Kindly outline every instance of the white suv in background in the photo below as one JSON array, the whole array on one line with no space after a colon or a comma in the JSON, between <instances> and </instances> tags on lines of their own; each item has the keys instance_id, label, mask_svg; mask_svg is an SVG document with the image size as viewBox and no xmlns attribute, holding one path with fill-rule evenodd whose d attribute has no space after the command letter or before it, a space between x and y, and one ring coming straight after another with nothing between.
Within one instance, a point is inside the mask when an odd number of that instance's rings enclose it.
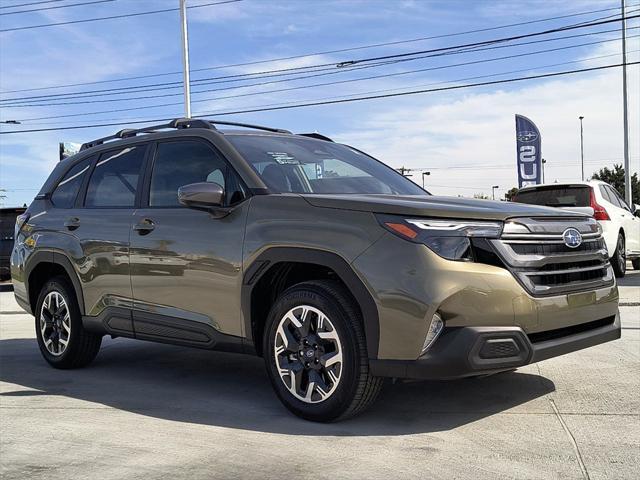
<instances>
[{"instance_id":1,"label":"white suv in background","mask_svg":"<svg viewBox=\"0 0 640 480\"><path fill-rule=\"evenodd\" d=\"M640 270L640 212L635 205L629 207L615 189L605 182L594 180L585 182L544 184L526 187L519 190L512 200L516 202L560 208L585 213L594 217L602 227L604 238L612 266L617 277L623 277L626 271L626 260L630 258L634 269Z\"/></svg>"}]
</instances>

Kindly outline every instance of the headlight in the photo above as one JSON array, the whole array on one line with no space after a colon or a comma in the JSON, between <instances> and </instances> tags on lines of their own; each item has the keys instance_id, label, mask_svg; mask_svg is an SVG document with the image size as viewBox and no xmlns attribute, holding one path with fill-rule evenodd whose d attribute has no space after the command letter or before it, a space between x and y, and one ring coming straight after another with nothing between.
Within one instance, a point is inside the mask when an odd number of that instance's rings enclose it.
<instances>
[{"instance_id":1,"label":"headlight","mask_svg":"<svg viewBox=\"0 0 640 480\"><path fill-rule=\"evenodd\" d=\"M422 243L442 257L450 260L467 261L473 261L470 237L488 238L500 238L503 226L503 222L495 221L457 220L449 219L415 219L386 215L377 215L378 220L383 227L398 236L414 243Z\"/></svg>"}]
</instances>

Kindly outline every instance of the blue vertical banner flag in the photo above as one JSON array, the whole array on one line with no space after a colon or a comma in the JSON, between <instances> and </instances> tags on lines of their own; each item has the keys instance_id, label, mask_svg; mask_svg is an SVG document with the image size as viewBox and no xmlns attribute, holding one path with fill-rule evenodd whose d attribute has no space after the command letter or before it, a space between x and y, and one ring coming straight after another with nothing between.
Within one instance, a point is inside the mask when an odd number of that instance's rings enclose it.
<instances>
[{"instance_id":1,"label":"blue vertical banner flag","mask_svg":"<svg viewBox=\"0 0 640 480\"><path fill-rule=\"evenodd\" d=\"M541 184L541 136L539 131L535 124L529 119L521 115L515 114L516 127L518 183L520 188L529 185Z\"/></svg>"}]
</instances>

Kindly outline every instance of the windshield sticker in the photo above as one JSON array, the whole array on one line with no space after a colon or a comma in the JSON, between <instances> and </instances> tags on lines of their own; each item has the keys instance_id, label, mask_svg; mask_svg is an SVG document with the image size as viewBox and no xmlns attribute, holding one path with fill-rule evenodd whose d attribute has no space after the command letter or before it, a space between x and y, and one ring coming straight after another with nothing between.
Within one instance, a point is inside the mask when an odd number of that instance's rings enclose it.
<instances>
[{"instance_id":1,"label":"windshield sticker","mask_svg":"<svg viewBox=\"0 0 640 480\"><path fill-rule=\"evenodd\" d=\"M287 164L298 165L301 163L291 155L285 152L265 152L269 155L279 164L283 165Z\"/></svg>"}]
</instances>

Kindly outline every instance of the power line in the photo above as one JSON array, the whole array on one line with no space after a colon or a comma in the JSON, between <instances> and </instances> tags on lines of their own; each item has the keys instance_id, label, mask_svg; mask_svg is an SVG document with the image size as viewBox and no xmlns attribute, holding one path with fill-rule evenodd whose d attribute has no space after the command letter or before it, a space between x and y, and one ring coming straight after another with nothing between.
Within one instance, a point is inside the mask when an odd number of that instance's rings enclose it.
<instances>
[{"instance_id":1,"label":"power line","mask_svg":"<svg viewBox=\"0 0 640 480\"><path fill-rule=\"evenodd\" d=\"M24 10L10 12L0 13L0 16L11 15L15 14L35 12L47 10L59 9L72 7L89 5L94 4L112 2L116 0L94 0L92 1L72 4L44 7L37 8Z\"/></svg>"},{"instance_id":2,"label":"power line","mask_svg":"<svg viewBox=\"0 0 640 480\"><path fill-rule=\"evenodd\" d=\"M255 65L302 58L375 48L418 42L429 40L452 37L497 30L538 23L610 11L619 10L619 6L551 17L522 22L446 34L422 37L411 39L363 45L353 47L322 51L249 62L213 66L195 69L191 69L191 72L196 72L210 70L215 70ZM114 79L47 86L27 89L8 90L1 93L13 93L63 88L78 86L109 83L182 74L182 71L170 72L124 77ZM640 6L640 4L626 6L630 8Z\"/></svg>"},{"instance_id":3,"label":"power line","mask_svg":"<svg viewBox=\"0 0 640 480\"><path fill-rule=\"evenodd\" d=\"M430 71L478 64L510 59L578 47L580 46L596 44L604 42L590 42L590 43L544 50L480 60L445 65L425 68L414 70L352 79L293 87L283 89L271 90L219 97L210 97L202 99L193 100L192 103L196 103L258 95L310 88L362 81L399 76ZM52 116L18 119L22 122L53 119L55 118L72 117L140 110L145 110L151 108L170 107L179 105L183 102L170 102L172 103L157 104L146 106L130 107L122 109L116 109L73 114L54 115ZM586 58L578 60L549 65L535 67L525 70L531 70L575 63L619 55L619 53ZM366 93L378 93L386 91L396 91L402 88L395 88ZM347 95L333 98L343 98L355 95ZM639 37L635 35L628 38ZM466 79L454 81L466 81ZM438 82L441 83L451 83L449 82ZM410 88L405 86L403 89ZM631 54L638 50L630 52Z\"/></svg>"},{"instance_id":4,"label":"power line","mask_svg":"<svg viewBox=\"0 0 640 480\"><path fill-rule=\"evenodd\" d=\"M103 103L109 103L122 101L141 100L183 95L180 93L147 95L135 97L119 98L113 98L105 100L98 100L66 101L71 100L124 94L129 93L140 93L137 91L133 92L125 91L124 92L100 93L82 92L78 94L56 94L57 98L46 98L42 100L41 97L51 97L48 95L16 98L0 100L1 106L8 108L33 107ZM455 47L444 47L448 50L441 53L439 48L435 55L430 50L414 52L413 55L426 53L427 54L407 58L408 53L398 54L401 58L372 64L358 65L337 70L330 68L315 70L311 70L312 74L303 75L308 72L298 72L301 76L293 79L289 78L278 80L248 84L235 87L209 89L193 91L194 94L239 88L244 88L316 77L343 73L358 69L370 68L385 65L417 60L430 57L466 53L470 51L455 51ZM509 48L526 45L601 34L619 31L619 29L602 31L519 43L507 45L491 45L491 43L502 43L501 39L478 43L485 48L476 48L472 53L502 48ZM229 80L229 77L235 77L244 75L235 75L223 77L214 77L222 80L202 82L195 86L200 86L244 80ZM154 84L162 88L150 88L139 92L179 88L180 82L172 82L168 84ZM322 67L336 64L322 64L317 66L298 67L294 69ZM261 78L268 78L276 76L285 76L283 74L267 75ZM128 90L129 86L116 89L107 89L107 91L116 90ZM618 41L616 39L594 42L590 44L601 43L608 41ZM59 103L32 103L37 101L54 102ZM367 59L361 59L358 63L367 61ZM330 73L314 73L317 72L326 72L328 69ZM269 71L259 72L269 74ZM168 86L177 83L177 86ZM277 72L283 69L271 71ZM66 97L60 97L63 95L69 95ZM631 27L630 30L638 27ZM538 34L528 34L534 36ZM591 45L587 43L582 45Z\"/></svg>"},{"instance_id":5,"label":"power line","mask_svg":"<svg viewBox=\"0 0 640 480\"><path fill-rule=\"evenodd\" d=\"M597 71L613 68L621 67L623 64L611 64L611 65L543 74L512 78L508 79L483 82L431 89L417 90L407 92L366 96L349 99L302 103L294 105L266 108L257 108L216 113L219 116L282 110L336 104L350 103L354 102L421 94L485 86L510 83L521 81L557 77L567 75ZM37 132L71 130L123 125L122 121L117 123L108 123L88 125L71 126L37 129L15 130L0 132L0 134L33 133ZM128 124L135 124L167 121L171 118L161 118L159 119L152 119L133 122L128 122ZM636 62L627 62L626 66L640 64L640 61ZM202 115L195 115L194 118L206 117L211 115L204 114Z\"/></svg>"},{"instance_id":6,"label":"power line","mask_svg":"<svg viewBox=\"0 0 640 480\"><path fill-rule=\"evenodd\" d=\"M162 13L170 12L179 10L179 8L170 8L165 9L142 12L116 15L86 19L44 24L9 28L0 30L0 33L15 31L19 31L46 27L67 25L99 21L125 18ZM213 2L199 5L190 6L186 7L191 9L239 2L243 0L220 0L222 1Z\"/></svg>"},{"instance_id":7,"label":"power line","mask_svg":"<svg viewBox=\"0 0 640 480\"><path fill-rule=\"evenodd\" d=\"M435 49L406 52L389 56L381 61L379 57L365 58L343 62L324 63L309 66L284 68L248 73L206 78L195 80L192 85L197 81L199 85L240 81L248 77L257 78L264 78L268 76L279 76L288 72L298 72L302 74L313 69L320 71L332 70L340 65L349 64L342 69L352 68L361 63L380 62L372 66L388 64L450 54L467 53L466 49L473 48L475 52L496 48L503 48L494 44L546 34L550 34L577 28L583 28L601 24L597 23L587 23L539 32L535 32L514 37L506 37L467 44L444 47ZM26 101L31 99L48 98L52 101L69 97L84 95L90 97L92 93L99 93L127 91L153 91L156 86L155 90L161 90L166 88L181 88L182 82L178 81L96 90L10 98L1 100L6 106L8 102ZM546 39L540 41L526 42L504 46L506 49L515 46L587 36L620 31L619 29ZM130 99L141 99L154 97L134 97ZM621 21L620 18L606 21L608 22ZM640 15L626 17L630 19L640 17ZM226 82L210 81L208 80L226 80Z\"/></svg>"},{"instance_id":8,"label":"power line","mask_svg":"<svg viewBox=\"0 0 640 480\"><path fill-rule=\"evenodd\" d=\"M622 29L612 29L582 34L565 36L528 42L523 42L507 45L500 45L476 49L472 52L466 51L453 51L437 55L426 55L352 67L344 67L337 71L332 63L330 68L324 68L314 69L318 67L323 67L328 64L296 68L299 69L306 68L310 70L270 75L274 72L281 72L282 69L254 73L205 78L197 80L198 84L190 83L194 87L214 84L236 82L248 80L314 73L328 71L333 73L321 75L309 75L290 79L296 80L321 76L380 66L384 66L438 56L469 53L541 43L602 34L618 32ZM44 104L32 104L37 101L49 101L70 100L133 93L137 93L182 88L182 82L168 82L143 86L135 86L79 92L19 97L0 99L0 103L5 106L12 106L26 102L33 106L67 105L72 103ZM281 82L289 79L273 82L266 82L243 85L234 88L241 88ZM140 97L131 97L121 100L132 100L163 97L168 95L163 95ZM201 93L221 90L225 89L196 91L192 93ZM250 75L260 75L250 78L236 78ZM593 42L580 45L585 46L601 42ZM639 27L632 27L627 30L637 29ZM148 86L157 88L143 88ZM170 94L175 96L180 94Z\"/></svg>"},{"instance_id":9,"label":"power line","mask_svg":"<svg viewBox=\"0 0 640 480\"><path fill-rule=\"evenodd\" d=\"M16 8L18 7L35 5L51 3L55 3L63 1L67 1L65 0L48 0L44 1L39 1L27 3L11 5L8 5L0 6L0 9L12 8Z\"/></svg>"}]
</instances>

